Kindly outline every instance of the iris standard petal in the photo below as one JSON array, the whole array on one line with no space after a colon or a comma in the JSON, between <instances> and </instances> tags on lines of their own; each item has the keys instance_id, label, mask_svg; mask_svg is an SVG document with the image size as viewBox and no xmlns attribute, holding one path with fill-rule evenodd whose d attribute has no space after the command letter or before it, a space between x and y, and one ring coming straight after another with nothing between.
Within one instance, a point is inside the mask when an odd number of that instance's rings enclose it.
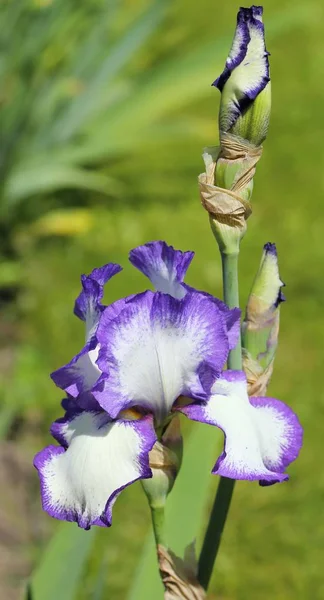
<instances>
[{"instance_id":1,"label":"iris standard petal","mask_svg":"<svg viewBox=\"0 0 324 600\"><path fill-rule=\"evenodd\" d=\"M145 244L134 249L130 253L129 258L131 263L150 279L156 290L162 292L167 293L176 298L182 299L188 291L193 292L199 292L213 299L222 313L225 319L228 333L230 349L234 348L238 340L240 329L240 309L237 308L231 309L222 301L204 292L195 289L183 282L187 271L194 256L194 252L190 251L183 252L175 249L162 241L158 241Z\"/></svg>"},{"instance_id":2,"label":"iris standard petal","mask_svg":"<svg viewBox=\"0 0 324 600\"><path fill-rule=\"evenodd\" d=\"M140 478L148 478L152 476L148 455L156 440L152 417L148 416L139 420L129 421L122 420L111 422L104 412L78 412L55 423L51 431L59 441L64 443L64 447L51 445L42 450L34 459L34 464L39 472L43 509L56 518L69 521L76 521L81 528L88 529L93 525L110 526L112 518L112 507L118 495L124 488Z\"/></svg>"},{"instance_id":3,"label":"iris standard petal","mask_svg":"<svg viewBox=\"0 0 324 600\"><path fill-rule=\"evenodd\" d=\"M75 302L74 313L82 320L86 322L86 340L90 340L96 329L100 314L104 307L101 303L103 297L104 287L105 283L115 275L122 270L121 265L110 263L99 268L95 268L88 276L84 275L81 276L82 290Z\"/></svg>"},{"instance_id":4,"label":"iris standard petal","mask_svg":"<svg viewBox=\"0 0 324 600\"><path fill-rule=\"evenodd\" d=\"M271 398L248 398L245 373L239 371L226 371L213 385L211 395L207 403L199 405L192 405L179 409L191 419L215 425L223 430L225 435L225 444L223 452L216 463L212 473L235 479L258 480L263 484L269 484L289 479L284 469L298 456L302 443L302 428L297 417L290 408L278 400Z\"/></svg>"},{"instance_id":5,"label":"iris standard petal","mask_svg":"<svg viewBox=\"0 0 324 600\"><path fill-rule=\"evenodd\" d=\"M186 293L182 285L186 272L194 256L194 252L189 251L183 252L175 249L171 246L169 246L163 241L154 241L138 247L132 250L129 255L130 262L145 275L149 278L156 290L165 293L169 294L175 298L182 299Z\"/></svg>"},{"instance_id":6,"label":"iris standard petal","mask_svg":"<svg viewBox=\"0 0 324 600\"><path fill-rule=\"evenodd\" d=\"M165 418L178 396L183 395L196 399L206 399L211 383L211 378L207 376L209 371L219 373L227 359L229 347L227 333L223 315L211 298L200 293L188 292L182 300L178 300L166 294L149 292L134 297L116 319L106 323L104 312L101 318L97 333L100 349L98 365L103 374L94 388L93 393L101 406L114 418L122 410L128 406L137 405L153 411L158 420Z\"/></svg>"}]
</instances>

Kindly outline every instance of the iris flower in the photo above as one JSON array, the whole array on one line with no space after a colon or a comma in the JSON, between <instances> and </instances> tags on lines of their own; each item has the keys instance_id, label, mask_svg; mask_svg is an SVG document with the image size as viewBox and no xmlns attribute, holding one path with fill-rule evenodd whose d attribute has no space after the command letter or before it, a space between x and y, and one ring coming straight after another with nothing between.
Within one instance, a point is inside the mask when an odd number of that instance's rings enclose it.
<instances>
[{"instance_id":1,"label":"iris flower","mask_svg":"<svg viewBox=\"0 0 324 600\"><path fill-rule=\"evenodd\" d=\"M75 312L86 324L86 344L70 363L53 373L53 381L68 394L62 403L66 415L52 424L51 433L59 444L46 447L34 459L40 477L43 508L53 517L75 522L87 530L92 525L111 526L113 503L124 488L139 479L152 477L148 454L174 414L180 411L191 419L219 427L225 434L224 449L211 472L237 479L257 480L269 484L287 479L284 468L296 458L301 444L301 427L295 414L280 401L270 398L248 398L244 372L223 371L229 351L236 344L240 325L240 309L230 309L220 300L186 285L183 281L194 252L180 252L162 242L152 242L130 251L130 262L149 278L155 289L121 299L108 306L102 306L103 285L122 268L112 263L95 270L88 276L82 276L82 291L75 303Z\"/></svg>"}]
</instances>

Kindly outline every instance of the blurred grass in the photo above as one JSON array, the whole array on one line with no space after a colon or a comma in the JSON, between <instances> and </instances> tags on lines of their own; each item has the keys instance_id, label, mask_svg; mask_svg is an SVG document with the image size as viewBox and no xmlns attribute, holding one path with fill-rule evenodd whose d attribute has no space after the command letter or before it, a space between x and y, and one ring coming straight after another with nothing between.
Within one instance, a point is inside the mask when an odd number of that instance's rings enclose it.
<instances>
[{"instance_id":1,"label":"blurred grass","mask_svg":"<svg viewBox=\"0 0 324 600\"><path fill-rule=\"evenodd\" d=\"M125 67L109 107L109 94L101 99L107 103L105 123L94 119L73 139L73 150L60 140L67 130L58 126L59 113L50 111L48 86L39 83L40 71L45 68L50 85L55 81L60 87L70 75L72 57L76 76L86 67L87 78L102 62L106 43L119 42L151 2L109 2L113 14L102 27L113 27L113 33L99 36L101 2L77 3L68 1L47 3L57 14L42 28L44 45L35 64L30 66L34 73L33 88L39 100L30 114L30 102L21 92L14 109L29 115L5 173L7 177L38 148L42 159L58 155L63 166L79 159L82 170L89 159L89 148L99 148L91 166L92 175L110 178L122 193L108 192L108 200L102 194L69 190L28 193L26 203L12 213L4 233L11 238L10 253L4 264L3 320L0 324L4 433L9 415L19 417L20 445L31 453L50 440L47 430L51 420L59 415L60 392L53 387L47 374L71 358L83 343L83 327L72 315L73 301L79 290L79 275L106 261L120 262L126 269L107 286L106 298L109 302L122 295L142 290L145 280L126 263L130 247L161 237L178 248L195 250L196 254L187 282L220 296L221 292L220 263L206 216L199 205L196 178L202 167L201 146L216 143L218 94L209 86L225 59L227 48L218 41L231 39L237 5L201 0L200 4L180 0L169 7L165 19ZM282 308L280 343L270 393L290 404L298 413L305 428L305 444L299 460L290 468L291 482L265 489L249 483L238 483L217 566L210 591L223 600L295 600L324 598L324 577L322 568L324 479L322 464L322 426L324 414L324 392L319 374L323 362L324 306L323 179L324 82L321 76L324 53L322 2L265 0L264 5L269 28L273 90L273 111L269 134L257 172L249 230L241 249L241 298L244 305L265 241L276 241L287 302ZM104 591L109 600L125 599L148 526L148 512L139 485L125 490L115 505L113 528L96 534L96 549L89 563L87 578L80 588L78 600L92 598L98 573L104 572ZM13 73L21 41L14 35L8 74ZM79 55L80 38L83 42L89 17L87 33L93 48ZM40 3L29 3L32 23ZM32 34L22 46L27 62ZM37 129L37 116L43 114L43 130ZM217 481L211 476L211 503ZM215 431L215 444L221 446L221 434ZM14 24L14 9L20 3L9 2ZM35 561L41 556L42 548L35 548ZM192 426L184 423L188 436Z\"/></svg>"}]
</instances>

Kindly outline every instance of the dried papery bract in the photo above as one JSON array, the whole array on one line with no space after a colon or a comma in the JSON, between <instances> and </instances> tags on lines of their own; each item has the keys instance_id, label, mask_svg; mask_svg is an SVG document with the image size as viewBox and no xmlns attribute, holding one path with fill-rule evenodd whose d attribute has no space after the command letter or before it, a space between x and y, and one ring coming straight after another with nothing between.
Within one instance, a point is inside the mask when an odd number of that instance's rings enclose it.
<instances>
[{"instance_id":1,"label":"dried papery bract","mask_svg":"<svg viewBox=\"0 0 324 600\"><path fill-rule=\"evenodd\" d=\"M201 174L198 179L202 206L209 212L211 226L221 252L228 253L238 253L240 242L246 231L246 221L253 211L250 202L256 165L262 154L262 148L255 147L247 141L237 138L230 134L226 134L223 139L224 145L218 148L206 148L203 155L206 169L205 173Z\"/></svg>"},{"instance_id":2,"label":"dried papery bract","mask_svg":"<svg viewBox=\"0 0 324 600\"><path fill-rule=\"evenodd\" d=\"M167 550L164 546L160 545L157 548L159 566L161 578L165 589L164 600L204 600L206 597L206 592L199 583L197 579L197 562L195 556L194 542L186 548L184 559L177 557L171 550Z\"/></svg>"}]
</instances>

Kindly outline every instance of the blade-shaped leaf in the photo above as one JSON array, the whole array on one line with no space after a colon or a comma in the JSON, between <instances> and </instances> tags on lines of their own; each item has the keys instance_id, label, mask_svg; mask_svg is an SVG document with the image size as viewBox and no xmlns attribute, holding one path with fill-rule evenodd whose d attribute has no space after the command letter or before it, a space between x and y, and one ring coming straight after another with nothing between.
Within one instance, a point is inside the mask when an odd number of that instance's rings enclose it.
<instances>
[{"instance_id":1,"label":"blade-shaped leaf","mask_svg":"<svg viewBox=\"0 0 324 600\"><path fill-rule=\"evenodd\" d=\"M119 196L120 188L119 184L115 179L97 172L89 171L84 169L63 164L40 163L32 165L22 165L14 170L9 177L5 186L2 210L10 209L24 199L36 194L52 192L59 189L72 188L85 189L115 196Z\"/></svg>"},{"instance_id":2,"label":"blade-shaped leaf","mask_svg":"<svg viewBox=\"0 0 324 600\"><path fill-rule=\"evenodd\" d=\"M67 523L62 523L54 536L50 542L43 556L41 563L31 578L30 585L32 600L72 600L76 600L76 593L88 558L92 548L96 532L96 530L84 531L78 528L75 524Z\"/></svg>"},{"instance_id":3,"label":"blade-shaped leaf","mask_svg":"<svg viewBox=\"0 0 324 600\"><path fill-rule=\"evenodd\" d=\"M211 469L216 460L217 448L217 443L220 439L215 428L199 424L195 425L194 429L184 449L184 461L174 489L169 498L167 510L167 537L170 548L181 557L186 546L196 538L202 519L202 513L206 503L209 488L212 483ZM162 600L163 589L159 578L152 532L150 532L147 540L134 582L129 593L128 600Z\"/></svg>"},{"instance_id":4,"label":"blade-shaped leaf","mask_svg":"<svg viewBox=\"0 0 324 600\"><path fill-rule=\"evenodd\" d=\"M25 590L24 595L24 600L33 600L33 597L30 583L28 583Z\"/></svg>"},{"instance_id":5,"label":"blade-shaped leaf","mask_svg":"<svg viewBox=\"0 0 324 600\"><path fill-rule=\"evenodd\" d=\"M137 50L143 45L159 24L166 12L167 4L157 0L138 20L127 32L110 52L90 81L88 83L86 90L72 101L60 119L55 122L53 131L48 134L60 142L65 141L71 137L85 121L96 113L97 108L101 103L101 94L104 88L106 89L112 80Z\"/></svg>"}]
</instances>

